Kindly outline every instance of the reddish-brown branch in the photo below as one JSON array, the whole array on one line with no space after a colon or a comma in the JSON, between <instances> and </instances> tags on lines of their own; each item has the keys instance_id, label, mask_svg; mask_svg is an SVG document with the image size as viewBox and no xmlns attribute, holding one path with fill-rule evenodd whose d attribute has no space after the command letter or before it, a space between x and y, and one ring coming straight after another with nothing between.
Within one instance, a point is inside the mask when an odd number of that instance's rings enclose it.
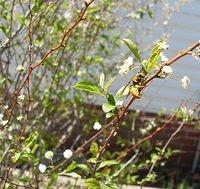
<instances>
[{"instance_id":1,"label":"reddish-brown branch","mask_svg":"<svg viewBox=\"0 0 200 189\"><path fill-rule=\"evenodd\" d=\"M81 21L85 19L85 15L88 8L92 3L95 0L91 0L91 2L87 3L85 3L85 7L84 7L79 15L75 20L71 26L65 30L65 31L61 39L61 41L59 44L52 48L48 51L46 53L41 60L30 66L28 71L22 80L22 81L18 88L14 93L13 102L12 106L8 113L9 118L10 118L17 103L17 99L20 92L27 82L29 80L30 76L35 69L42 65L47 58L56 51L60 49L62 47L64 47L64 44L74 30Z\"/></svg>"},{"instance_id":2,"label":"reddish-brown branch","mask_svg":"<svg viewBox=\"0 0 200 189\"><path fill-rule=\"evenodd\" d=\"M35 69L42 65L47 58L56 51L60 49L60 48L64 46L64 44L67 40L71 34L80 22L85 19L85 15L88 8L91 5L94 0L92 0L88 3L85 3L85 7L82 10L79 15L75 20L70 27L66 29L63 35L59 44L52 48L48 51L47 52L40 61L36 62L36 63L29 66L29 70L28 71L22 80L22 81L18 88L14 93L13 99L13 103L11 109L10 108L8 112L9 122L10 120L12 115L15 107L17 104L17 99L22 89L26 84L29 80L32 73ZM5 187L8 178L11 170L11 165L9 165L9 168L5 171L5 175L4 186ZM31 25L30 26L31 28Z\"/></svg>"},{"instance_id":3,"label":"reddish-brown branch","mask_svg":"<svg viewBox=\"0 0 200 189\"><path fill-rule=\"evenodd\" d=\"M200 43L198 42L191 47L178 53L179 54L175 56L168 61L163 64L162 65L160 69L154 74L144 82L144 85L142 89L140 90L144 90L147 87L149 83L155 79L159 74L161 71L163 66L167 65L171 65L172 64L184 56L188 55L189 52L193 50L199 46L200 46ZM118 115L105 126L103 127L106 128L107 128L111 126L121 122L122 121L124 116L128 110L128 109L131 105L136 99L137 98L132 97L122 112L118 117ZM75 152L77 154L81 151L87 146L96 138L102 133L102 130L101 130L97 133L87 141L80 146Z\"/></svg>"},{"instance_id":4,"label":"reddish-brown branch","mask_svg":"<svg viewBox=\"0 0 200 189\"><path fill-rule=\"evenodd\" d=\"M128 109L131 105L136 99L137 98L132 97L129 101L128 103L120 114L120 115L115 116L112 120L99 131L89 139L82 144L74 153L74 155L76 155L83 151L91 142L101 135L104 131L104 129L106 129L110 127L120 123L123 119L128 110ZM141 90L142 92L149 84L149 83L153 81L158 76L162 69L164 65L170 65L174 63L181 58L189 54L191 51L200 46L200 42L197 42L191 47L178 53L179 54L175 56L168 61L162 64L161 68L154 74L148 78L147 79L144 83L144 85ZM173 115L167 122L154 132L153 131L152 135L147 137L141 141L140 140L140 144L146 140L147 140L153 137L154 136L164 128L168 125L167 124L171 122L175 117L175 115ZM50 172L40 179L41 182L44 178L45 178L51 173L66 163L69 160L65 160L53 168ZM133 150L136 146L135 145L129 149L129 151ZM119 160L123 158L124 158L124 154L122 158L122 156L118 158ZM139 145L138 143L137 146Z\"/></svg>"},{"instance_id":5,"label":"reddish-brown branch","mask_svg":"<svg viewBox=\"0 0 200 189\"><path fill-rule=\"evenodd\" d=\"M141 140L137 143L133 145L130 147L129 148L126 153L127 154L123 154L125 155L119 157L118 160L121 160L122 159L128 154L135 149L141 144L146 141L149 140L158 134L174 120L176 116L176 114L172 115L174 116L171 116L169 120L161 126L156 129L156 130L146 137Z\"/></svg>"},{"instance_id":6,"label":"reddish-brown branch","mask_svg":"<svg viewBox=\"0 0 200 189\"><path fill-rule=\"evenodd\" d=\"M162 149L161 153L160 154L157 158L153 163L150 168L148 173L147 176L151 174L156 164L160 159L161 161L161 159L170 143L177 133L181 130L185 123L185 122L184 120L172 134L169 139L168 139L166 143ZM199 104L200 103L196 103L194 107L193 106L193 111L196 112L198 110Z\"/></svg>"}]
</instances>

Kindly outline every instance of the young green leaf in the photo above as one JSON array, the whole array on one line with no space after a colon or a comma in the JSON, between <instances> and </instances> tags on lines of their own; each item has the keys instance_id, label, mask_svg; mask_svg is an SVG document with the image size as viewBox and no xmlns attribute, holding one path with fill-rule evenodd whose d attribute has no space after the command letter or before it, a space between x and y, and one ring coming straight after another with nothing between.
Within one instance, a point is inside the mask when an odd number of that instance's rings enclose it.
<instances>
[{"instance_id":1,"label":"young green leaf","mask_svg":"<svg viewBox=\"0 0 200 189\"><path fill-rule=\"evenodd\" d=\"M94 178L88 178L86 181L87 188L90 189L100 189L100 183L98 182L99 181Z\"/></svg>"},{"instance_id":2,"label":"young green leaf","mask_svg":"<svg viewBox=\"0 0 200 189\"><path fill-rule=\"evenodd\" d=\"M115 160L106 160L108 161L104 161L101 163L100 164L97 170L98 170L107 166L115 165L119 163Z\"/></svg>"},{"instance_id":3,"label":"young green leaf","mask_svg":"<svg viewBox=\"0 0 200 189\"><path fill-rule=\"evenodd\" d=\"M83 164L77 164L77 168L78 168L86 172L86 173L90 173L90 169L87 165Z\"/></svg>"},{"instance_id":4,"label":"young green leaf","mask_svg":"<svg viewBox=\"0 0 200 189\"><path fill-rule=\"evenodd\" d=\"M108 93L107 93L106 97L108 102L108 104L115 105L115 99L113 95Z\"/></svg>"},{"instance_id":5,"label":"young green leaf","mask_svg":"<svg viewBox=\"0 0 200 189\"><path fill-rule=\"evenodd\" d=\"M108 81L106 82L104 87L105 91L108 91L108 89L115 79L115 77L112 78Z\"/></svg>"},{"instance_id":6,"label":"young green leaf","mask_svg":"<svg viewBox=\"0 0 200 189\"><path fill-rule=\"evenodd\" d=\"M117 92L115 96L116 101L122 97L128 95L129 91L129 86L128 85L126 86L122 86Z\"/></svg>"},{"instance_id":7,"label":"young green leaf","mask_svg":"<svg viewBox=\"0 0 200 189\"><path fill-rule=\"evenodd\" d=\"M150 57L147 61L146 63L147 65L146 64L146 69L148 73L154 68L155 68L156 64L157 66L160 61L160 53L161 51L159 46L157 42L153 48L152 53Z\"/></svg>"},{"instance_id":8,"label":"young green leaf","mask_svg":"<svg viewBox=\"0 0 200 189\"><path fill-rule=\"evenodd\" d=\"M106 118L109 118L115 115L115 114L111 112L107 112L109 113L106 113Z\"/></svg>"},{"instance_id":9,"label":"young green leaf","mask_svg":"<svg viewBox=\"0 0 200 189\"><path fill-rule=\"evenodd\" d=\"M4 83L6 79L4 78L0 80L0 86Z\"/></svg>"},{"instance_id":10,"label":"young green leaf","mask_svg":"<svg viewBox=\"0 0 200 189\"><path fill-rule=\"evenodd\" d=\"M94 142L93 142L90 147L90 151L95 157L98 153L99 149L98 148L98 144Z\"/></svg>"},{"instance_id":11,"label":"young green leaf","mask_svg":"<svg viewBox=\"0 0 200 189\"><path fill-rule=\"evenodd\" d=\"M59 173L59 175L68 176L68 177L77 178L81 178L81 175L78 174L74 172L66 173L67 172L63 172Z\"/></svg>"},{"instance_id":12,"label":"young green leaf","mask_svg":"<svg viewBox=\"0 0 200 189\"><path fill-rule=\"evenodd\" d=\"M116 107L116 106L108 103L104 103L102 106L103 111L106 113L107 113L115 109Z\"/></svg>"},{"instance_id":13,"label":"young green leaf","mask_svg":"<svg viewBox=\"0 0 200 189\"><path fill-rule=\"evenodd\" d=\"M74 161L72 161L72 163L67 167L65 171L68 172L72 172L75 168L76 170L77 165L78 164Z\"/></svg>"},{"instance_id":14,"label":"young green leaf","mask_svg":"<svg viewBox=\"0 0 200 189\"><path fill-rule=\"evenodd\" d=\"M128 47L134 55L139 62L142 62L142 58L141 57L140 52L137 46L134 42L129 39L124 38L122 39L123 41Z\"/></svg>"},{"instance_id":15,"label":"young green leaf","mask_svg":"<svg viewBox=\"0 0 200 189\"><path fill-rule=\"evenodd\" d=\"M105 77L104 73L101 73L100 78L99 84L102 89L104 89L105 81Z\"/></svg>"},{"instance_id":16,"label":"young green leaf","mask_svg":"<svg viewBox=\"0 0 200 189\"><path fill-rule=\"evenodd\" d=\"M100 87L96 84L92 83L91 81L83 80L78 82L73 86L73 87L77 89L85 91L99 95L104 96L104 95L101 91Z\"/></svg>"},{"instance_id":17,"label":"young green leaf","mask_svg":"<svg viewBox=\"0 0 200 189\"><path fill-rule=\"evenodd\" d=\"M25 146L30 148L33 144L34 146L34 144L38 138L38 136L39 136L37 132L32 132L34 133L31 133L29 137L25 140Z\"/></svg>"},{"instance_id":18,"label":"young green leaf","mask_svg":"<svg viewBox=\"0 0 200 189\"><path fill-rule=\"evenodd\" d=\"M95 158L90 158L86 161L89 163L96 164L97 162L96 156Z\"/></svg>"},{"instance_id":19,"label":"young green leaf","mask_svg":"<svg viewBox=\"0 0 200 189\"><path fill-rule=\"evenodd\" d=\"M21 153L22 152L17 152L19 153L15 153L14 156L11 157L12 162L15 163L20 159Z\"/></svg>"}]
</instances>

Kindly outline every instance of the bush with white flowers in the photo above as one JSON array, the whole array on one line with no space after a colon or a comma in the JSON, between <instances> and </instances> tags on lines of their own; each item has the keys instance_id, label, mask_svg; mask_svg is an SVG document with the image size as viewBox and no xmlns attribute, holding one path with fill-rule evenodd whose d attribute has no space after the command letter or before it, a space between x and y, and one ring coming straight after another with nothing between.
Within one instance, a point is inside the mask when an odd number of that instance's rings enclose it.
<instances>
[{"instance_id":1,"label":"bush with white flowers","mask_svg":"<svg viewBox=\"0 0 200 189\"><path fill-rule=\"evenodd\" d=\"M1 15L0 20L0 119L0 188L64 188L113 189L120 188L122 184L139 184L140 186L156 182L165 183L165 178L161 169L166 162L176 151L159 141L153 142L149 141L163 129L160 123L166 122L162 115L144 121L140 119L141 111L130 111L130 106L146 97L146 90L156 80L172 79L173 83L178 80L177 87L188 89L191 82L189 77L177 78L173 65L185 55L199 60L199 41L193 46L177 53L174 58L166 56L169 47L166 35L151 44L146 44L145 40L154 29L156 24L167 27L169 20L168 15L174 8L165 1L151 1L147 0L139 1L113 1L109 0L97 1L93 0L73 1L51 1L47 0L11 1L0 0ZM196 112L195 107L187 107L184 103L175 113L173 120L183 123L195 121ZM154 11L161 8L166 11L160 16L154 15ZM175 0L180 9L181 1ZM142 21L149 22L145 26ZM66 184L62 183L66 180Z\"/></svg>"}]
</instances>

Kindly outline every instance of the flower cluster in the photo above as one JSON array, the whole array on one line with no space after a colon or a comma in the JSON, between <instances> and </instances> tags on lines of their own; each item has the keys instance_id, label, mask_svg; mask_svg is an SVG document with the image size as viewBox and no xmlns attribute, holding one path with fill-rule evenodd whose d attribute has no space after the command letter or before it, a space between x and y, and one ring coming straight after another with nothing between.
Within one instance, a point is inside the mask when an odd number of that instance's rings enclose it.
<instances>
[{"instance_id":1,"label":"flower cluster","mask_svg":"<svg viewBox=\"0 0 200 189\"><path fill-rule=\"evenodd\" d=\"M23 95L19 95L18 97L18 101L23 101L25 99L25 95L21 94Z\"/></svg>"},{"instance_id":2,"label":"flower cluster","mask_svg":"<svg viewBox=\"0 0 200 189\"><path fill-rule=\"evenodd\" d=\"M188 76L184 76L181 80L182 87L185 89L188 89L190 85L190 78Z\"/></svg>"},{"instance_id":3,"label":"flower cluster","mask_svg":"<svg viewBox=\"0 0 200 189\"><path fill-rule=\"evenodd\" d=\"M124 64L120 66L119 70L119 74L122 76L126 76L126 74L130 71L131 67L133 64L133 57L128 57L124 62Z\"/></svg>"},{"instance_id":4,"label":"flower cluster","mask_svg":"<svg viewBox=\"0 0 200 189\"><path fill-rule=\"evenodd\" d=\"M159 48L160 46L160 50L165 50L169 48L169 46L166 41L161 41L163 42L160 42Z\"/></svg>"},{"instance_id":5,"label":"flower cluster","mask_svg":"<svg viewBox=\"0 0 200 189\"><path fill-rule=\"evenodd\" d=\"M95 130L99 130L103 127L102 126L99 122L95 122L93 126L93 129Z\"/></svg>"},{"instance_id":6,"label":"flower cluster","mask_svg":"<svg viewBox=\"0 0 200 189\"><path fill-rule=\"evenodd\" d=\"M45 158L51 160L52 160L53 156L54 155L52 151L47 151L45 154Z\"/></svg>"},{"instance_id":7,"label":"flower cluster","mask_svg":"<svg viewBox=\"0 0 200 189\"><path fill-rule=\"evenodd\" d=\"M173 73L173 71L171 67L169 66L164 66L162 69L160 74L159 75L160 78L165 78L171 74Z\"/></svg>"},{"instance_id":8,"label":"flower cluster","mask_svg":"<svg viewBox=\"0 0 200 189\"><path fill-rule=\"evenodd\" d=\"M143 128L140 129L141 134L144 135L148 133L150 131L157 126L157 125L154 120L152 120L148 123L147 127Z\"/></svg>"},{"instance_id":9,"label":"flower cluster","mask_svg":"<svg viewBox=\"0 0 200 189\"><path fill-rule=\"evenodd\" d=\"M170 59L168 58L161 52L160 54L161 62L166 62Z\"/></svg>"},{"instance_id":10,"label":"flower cluster","mask_svg":"<svg viewBox=\"0 0 200 189\"><path fill-rule=\"evenodd\" d=\"M18 65L16 69L18 72L21 72L25 71L25 67L21 65Z\"/></svg>"},{"instance_id":11,"label":"flower cluster","mask_svg":"<svg viewBox=\"0 0 200 189\"><path fill-rule=\"evenodd\" d=\"M22 121L23 117L24 116L20 115L16 118L18 121Z\"/></svg>"},{"instance_id":12,"label":"flower cluster","mask_svg":"<svg viewBox=\"0 0 200 189\"><path fill-rule=\"evenodd\" d=\"M45 164L39 164L38 168L41 173L44 173L45 172L47 168Z\"/></svg>"},{"instance_id":13,"label":"flower cluster","mask_svg":"<svg viewBox=\"0 0 200 189\"><path fill-rule=\"evenodd\" d=\"M8 122L8 120L5 120L3 119L4 115L2 114L0 114L0 125L1 125L5 126Z\"/></svg>"},{"instance_id":14,"label":"flower cluster","mask_svg":"<svg viewBox=\"0 0 200 189\"><path fill-rule=\"evenodd\" d=\"M73 154L73 153L70 149L66 149L63 153L64 158L67 159L71 158Z\"/></svg>"}]
</instances>

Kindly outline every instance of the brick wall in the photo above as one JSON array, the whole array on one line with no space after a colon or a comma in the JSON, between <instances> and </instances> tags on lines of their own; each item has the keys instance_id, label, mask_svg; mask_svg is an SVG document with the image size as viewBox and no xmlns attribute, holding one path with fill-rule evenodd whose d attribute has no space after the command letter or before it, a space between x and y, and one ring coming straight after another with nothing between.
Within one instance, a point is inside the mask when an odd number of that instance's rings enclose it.
<instances>
[{"instance_id":1,"label":"brick wall","mask_svg":"<svg viewBox=\"0 0 200 189\"><path fill-rule=\"evenodd\" d=\"M174 149L180 150L181 152L175 155L168 160L167 165L168 168L186 171L189 173L192 173L193 166L198 147L198 143L200 139L200 131L195 130L195 123L190 123L192 124L185 124L179 132L178 132L170 143L169 147L173 148ZM164 144L168 141L170 137L177 129L180 124L180 122L174 122L173 120L173 122L169 124L150 141L160 140ZM156 115L155 114L147 113L141 113L141 114L138 119L143 122L155 119ZM194 173L200 175L200 156L199 158L199 162L198 160L196 168ZM167 117L163 117L164 121L165 120L169 119ZM163 124L162 121L159 125L161 126Z\"/></svg>"}]
</instances>

